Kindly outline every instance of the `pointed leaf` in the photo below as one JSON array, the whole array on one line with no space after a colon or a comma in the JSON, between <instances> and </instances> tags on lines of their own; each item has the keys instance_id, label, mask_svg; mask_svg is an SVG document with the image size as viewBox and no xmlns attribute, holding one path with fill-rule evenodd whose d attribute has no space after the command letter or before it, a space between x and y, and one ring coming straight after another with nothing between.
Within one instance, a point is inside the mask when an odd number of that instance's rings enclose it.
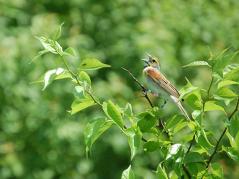
<instances>
[{"instance_id":1,"label":"pointed leaf","mask_svg":"<svg viewBox=\"0 0 239 179\"><path fill-rule=\"evenodd\" d=\"M110 128L113 122L108 120L102 119L104 118L99 118L92 122L90 122L88 123L84 132L86 148L87 153L91 148L94 143L106 130Z\"/></svg>"},{"instance_id":2,"label":"pointed leaf","mask_svg":"<svg viewBox=\"0 0 239 179\"><path fill-rule=\"evenodd\" d=\"M135 176L131 168L131 164L127 169L123 171L121 178L122 179L135 179Z\"/></svg>"},{"instance_id":3,"label":"pointed leaf","mask_svg":"<svg viewBox=\"0 0 239 179\"><path fill-rule=\"evenodd\" d=\"M86 98L84 99L77 99L72 103L71 108L71 115L72 115L78 112L91 106L95 105L95 102L90 98Z\"/></svg>"},{"instance_id":4,"label":"pointed leaf","mask_svg":"<svg viewBox=\"0 0 239 179\"><path fill-rule=\"evenodd\" d=\"M54 35L53 39L56 40L60 38L61 36L62 30L62 26L65 24L63 23L62 22L55 32Z\"/></svg>"},{"instance_id":5,"label":"pointed leaf","mask_svg":"<svg viewBox=\"0 0 239 179\"><path fill-rule=\"evenodd\" d=\"M64 51L64 55L71 56L75 57L76 55L76 53L74 49L75 48L69 47Z\"/></svg>"},{"instance_id":6,"label":"pointed leaf","mask_svg":"<svg viewBox=\"0 0 239 179\"><path fill-rule=\"evenodd\" d=\"M144 112L140 114L139 113L138 118L140 118L140 119L137 124L142 132L149 132L151 128L155 126L157 122L157 120L153 114L149 112Z\"/></svg>"},{"instance_id":7,"label":"pointed leaf","mask_svg":"<svg viewBox=\"0 0 239 179\"><path fill-rule=\"evenodd\" d=\"M119 127L123 129L124 125L123 119L122 117L120 108L114 104L112 104L114 103L110 101L108 102L104 102L103 105L103 109L106 115L116 123Z\"/></svg>"},{"instance_id":8,"label":"pointed leaf","mask_svg":"<svg viewBox=\"0 0 239 179\"><path fill-rule=\"evenodd\" d=\"M91 80L89 76L86 72L82 71L79 73L79 80L83 82L84 83L85 82L89 85L91 85Z\"/></svg>"},{"instance_id":9,"label":"pointed leaf","mask_svg":"<svg viewBox=\"0 0 239 179\"><path fill-rule=\"evenodd\" d=\"M54 78L55 77L60 75L61 73L62 75L65 70L62 68L58 68L56 69L50 70L45 73L44 78L44 86L42 90L45 90L46 88Z\"/></svg>"},{"instance_id":10,"label":"pointed leaf","mask_svg":"<svg viewBox=\"0 0 239 179\"><path fill-rule=\"evenodd\" d=\"M228 80L224 80L218 83L218 89L223 87L231 85L236 85L234 84L239 85L239 82Z\"/></svg>"},{"instance_id":11,"label":"pointed leaf","mask_svg":"<svg viewBox=\"0 0 239 179\"><path fill-rule=\"evenodd\" d=\"M88 59L84 59L80 65L80 70L94 70L107 67L110 67L110 65L105 64L98 60L99 59L91 58L86 58Z\"/></svg>"},{"instance_id":12,"label":"pointed leaf","mask_svg":"<svg viewBox=\"0 0 239 179\"><path fill-rule=\"evenodd\" d=\"M167 175L165 171L165 168L164 170L161 163L160 163L157 168L156 174L158 179L168 179Z\"/></svg>"},{"instance_id":13,"label":"pointed leaf","mask_svg":"<svg viewBox=\"0 0 239 179\"><path fill-rule=\"evenodd\" d=\"M200 66L206 66L210 68L212 67L207 63L209 62L203 61L195 61L191 63L182 67L185 67L183 68L187 67Z\"/></svg>"},{"instance_id":14,"label":"pointed leaf","mask_svg":"<svg viewBox=\"0 0 239 179\"><path fill-rule=\"evenodd\" d=\"M207 101L205 104L204 110L207 111L223 111L225 114L224 108L216 104L216 101Z\"/></svg>"}]
</instances>

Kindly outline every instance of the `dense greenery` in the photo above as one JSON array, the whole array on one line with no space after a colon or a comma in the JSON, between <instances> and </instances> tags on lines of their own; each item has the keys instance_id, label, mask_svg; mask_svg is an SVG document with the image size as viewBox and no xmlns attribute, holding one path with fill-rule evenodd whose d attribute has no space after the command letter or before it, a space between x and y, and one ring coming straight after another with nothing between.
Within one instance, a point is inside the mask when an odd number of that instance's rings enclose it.
<instances>
[{"instance_id":1,"label":"dense greenery","mask_svg":"<svg viewBox=\"0 0 239 179\"><path fill-rule=\"evenodd\" d=\"M71 0L34 2L25 0L0 1L0 52L0 106L1 148L0 178L120 178L120 176L127 178L173 178L186 177L237 178L239 154L238 120L238 99L239 69L237 51L239 45L237 21L239 16L237 12L239 5L238 1L168 1L144 0L126 1L122 0L110 1L82 1ZM157 97L142 93L142 89L129 73L120 67L125 67L144 85L141 75L143 64L139 61L148 52L159 57L163 72L178 86L188 111L192 116L192 120L188 123L171 102L160 109L160 101ZM63 30L59 24L64 21ZM149 100L145 99L149 95Z\"/></svg>"}]
</instances>

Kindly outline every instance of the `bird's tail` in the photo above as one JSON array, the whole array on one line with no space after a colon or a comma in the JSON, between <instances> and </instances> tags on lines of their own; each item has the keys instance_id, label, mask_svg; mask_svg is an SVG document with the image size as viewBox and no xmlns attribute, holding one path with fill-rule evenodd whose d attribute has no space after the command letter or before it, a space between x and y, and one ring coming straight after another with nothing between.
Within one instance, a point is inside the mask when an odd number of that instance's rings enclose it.
<instances>
[{"instance_id":1,"label":"bird's tail","mask_svg":"<svg viewBox=\"0 0 239 179\"><path fill-rule=\"evenodd\" d=\"M170 96L172 99L177 105L180 110L186 118L188 120L190 120L190 118L187 112L184 108L180 100L174 96Z\"/></svg>"}]
</instances>

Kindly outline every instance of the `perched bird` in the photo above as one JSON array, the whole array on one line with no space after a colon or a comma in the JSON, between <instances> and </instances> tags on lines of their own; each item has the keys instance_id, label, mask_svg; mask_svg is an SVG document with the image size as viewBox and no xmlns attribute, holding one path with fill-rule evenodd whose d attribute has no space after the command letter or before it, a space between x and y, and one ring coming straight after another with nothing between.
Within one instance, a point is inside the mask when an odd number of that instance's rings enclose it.
<instances>
[{"instance_id":1,"label":"perched bird","mask_svg":"<svg viewBox=\"0 0 239 179\"><path fill-rule=\"evenodd\" d=\"M187 113L182 104L179 98L180 96L179 92L178 91L171 83L160 71L160 67L159 62L157 58L152 56L148 54L147 57L147 59L143 59L143 60L145 63L144 69L143 72L147 79L147 82L148 80L150 86L149 87L152 92L159 94L166 94L170 96L170 97L176 104L180 110L186 118L186 119L190 120L190 118Z\"/></svg>"}]
</instances>

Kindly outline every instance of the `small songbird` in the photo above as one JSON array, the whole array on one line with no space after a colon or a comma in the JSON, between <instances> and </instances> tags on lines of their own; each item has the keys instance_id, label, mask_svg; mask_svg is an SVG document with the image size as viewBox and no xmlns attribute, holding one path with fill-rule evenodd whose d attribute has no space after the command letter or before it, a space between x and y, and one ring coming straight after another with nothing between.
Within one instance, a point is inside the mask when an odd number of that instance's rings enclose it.
<instances>
[{"instance_id":1,"label":"small songbird","mask_svg":"<svg viewBox=\"0 0 239 179\"><path fill-rule=\"evenodd\" d=\"M161 94L161 92L170 96L170 97L175 103L186 118L186 119L190 120L190 117L189 117L180 100L180 95L178 91L171 83L160 71L160 67L159 62L157 58L147 54L147 59L143 59L143 60L145 63L144 69L143 72L147 79L150 85L149 87L154 93Z\"/></svg>"}]
</instances>

